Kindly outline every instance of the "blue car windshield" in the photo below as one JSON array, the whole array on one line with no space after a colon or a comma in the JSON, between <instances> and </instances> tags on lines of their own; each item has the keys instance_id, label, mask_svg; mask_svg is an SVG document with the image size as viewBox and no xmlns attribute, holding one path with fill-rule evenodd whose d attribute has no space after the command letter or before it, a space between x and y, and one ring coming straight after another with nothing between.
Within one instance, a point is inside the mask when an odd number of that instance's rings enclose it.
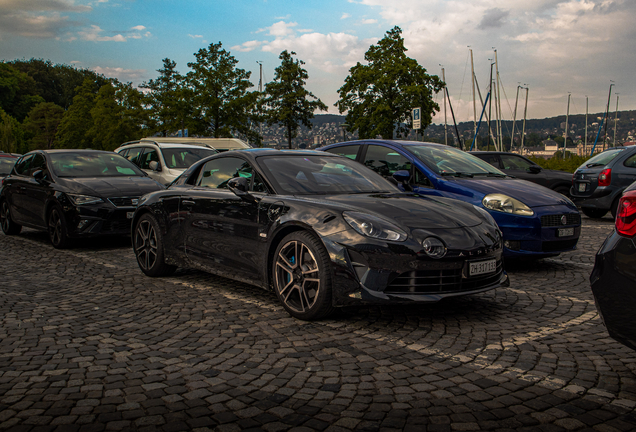
<instances>
[{"instance_id":1,"label":"blue car windshield","mask_svg":"<svg viewBox=\"0 0 636 432\"><path fill-rule=\"evenodd\" d=\"M89 177L137 176L145 176L144 172L138 169L134 164L123 157L115 153L93 153L83 152L79 153L67 152L50 154L52 168L56 176L68 178Z\"/></svg>"},{"instance_id":2,"label":"blue car windshield","mask_svg":"<svg viewBox=\"0 0 636 432\"><path fill-rule=\"evenodd\" d=\"M387 192L400 192L397 188L379 175L356 162L346 158L313 155L305 156L266 156L258 158L260 165L271 180L278 193L295 195L372 193Z\"/></svg>"},{"instance_id":3,"label":"blue car windshield","mask_svg":"<svg viewBox=\"0 0 636 432\"><path fill-rule=\"evenodd\" d=\"M469 176L490 175L505 176L507 175L488 163L476 157L461 150L449 147L410 145L405 147L408 150L434 172L440 175L462 175Z\"/></svg>"}]
</instances>

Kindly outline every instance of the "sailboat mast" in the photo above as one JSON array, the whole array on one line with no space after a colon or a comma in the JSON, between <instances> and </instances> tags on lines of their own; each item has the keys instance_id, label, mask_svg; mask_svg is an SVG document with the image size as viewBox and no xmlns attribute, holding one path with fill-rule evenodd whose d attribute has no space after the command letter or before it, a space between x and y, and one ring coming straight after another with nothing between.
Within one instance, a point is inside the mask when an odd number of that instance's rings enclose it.
<instances>
[{"instance_id":1,"label":"sailboat mast","mask_svg":"<svg viewBox=\"0 0 636 432\"><path fill-rule=\"evenodd\" d=\"M477 129L476 108L476 104L475 83L474 65L473 60L473 53L472 49L468 49L470 50L471 62L471 67L472 89L473 102L474 120L474 133L476 136Z\"/></svg>"},{"instance_id":2,"label":"sailboat mast","mask_svg":"<svg viewBox=\"0 0 636 432\"><path fill-rule=\"evenodd\" d=\"M586 107L585 126L585 132L584 151L584 155L587 155L587 151L588 125L588 119L589 103L589 99L587 95L586 96Z\"/></svg>"},{"instance_id":3,"label":"sailboat mast","mask_svg":"<svg viewBox=\"0 0 636 432\"><path fill-rule=\"evenodd\" d=\"M488 60L491 60L490 75L490 82L489 87L490 91L489 92L491 96L489 104L488 121L488 146L486 149L487 151L490 144L491 138L494 143L494 137L492 131L491 119L492 119L491 113L492 111L492 102L494 90L493 85L493 64L491 59ZM496 142L495 144L495 151L496 149Z\"/></svg>"},{"instance_id":4,"label":"sailboat mast","mask_svg":"<svg viewBox=\"0 0 636 432\"><path fill-rule=\"evenodd\" d=\"M500 78L498 67L498 58L497 51L498 50L494 49L495 59L496 78L497 88L497 102L496 106L497 122L496 121L497 129L497 139L498 143L499 151L503 151L503 143L502 130L501 119L502 115L501 106Z\"/></svg>"},{"instance_id":5,"label":"sailboat mast","mask_svg":"<svg viewBox=\"0 0 636 432\"><path fill-rule=\"evenodd\" d=\"M445 145L448 145L447 126L447 117L446 102L446 98L447 92L444 92L444 130L445 142L444 140ZM442 79L446 85L445 75L445 71L444 67L440 64L442 72Z\"/></svg>"},{"instance_id":6,"label":"sailboat mast","mask_svg":"<svg viewBox=\"0 0 636 432\"><path fill-rule=\"evenodd\" d=\"M524 116L522 132L521 139L521 149L520 154L524 155L523 154L523 150L525 133L526 120L527 112L528 98L529 88L525 86L526 92L526 96L524 112Z\"/></svg>"},{"instance_id":7,"label":"sailboat mast","mask_svg":"<svg viewBox=\"0 0 636 432\"><path fill-rule=\"evenodd\" d=\"M519 89L522 87L518 84L516 93L515 106L513 116L513 120L511 138L511 145L510 147L511 151L513 150L514 140L515 127L516 117L518 103Z\"/></svg>"},{"instance_id":8,"label":"sailboat mast","mask_svg":"<svg viewBox=\"0 0 636 432\"><path fill-rule=\"evenodd\" d=\"M614 83L610 83L607 105L605 113L605 117L609 120L608 115L609 117L609 109L611 96L612 86L614 86ZM606 143L607 139L607 127L608 122L605 123L604 131L604 135L603 150L605 150Z\"/></svg>"},{"instance_id":9,"label":"sailboat mast","mask_svg":"<svg viewBox=\"0 0 636 432\"><path fill-rule=\"evenodd\" d=\"M571 94L569 92L568 95L568 99L566 115L565 129L565 133L564 138L565 138L564 142L563 155L563 159L565 159L566 150L567 144L568 131L569 111Z\"/></svg>"},{"instance_id":10,"label":"sailboat mast","mask_svg":"<svg viewBox=\"0 0 636 432\"><path fill-rule=\"evenodd\" d=\"M616 105L615 118L614 133L613 146L616 147L616 138L617 120L618 105L619 99L619 93L616 93Z\"/></svg>"}]
</instances>

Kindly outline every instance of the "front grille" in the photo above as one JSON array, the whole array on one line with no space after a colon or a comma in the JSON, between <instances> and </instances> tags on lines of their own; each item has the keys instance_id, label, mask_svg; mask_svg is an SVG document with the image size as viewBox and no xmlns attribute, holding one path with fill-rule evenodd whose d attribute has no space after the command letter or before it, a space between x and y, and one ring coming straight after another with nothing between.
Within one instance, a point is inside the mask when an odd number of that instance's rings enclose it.
<instances>
[{"instance_id":1,"label":"front grille","mask_svg":"<svg viewBox=\"0 0 636 432\"><path fill-rule=\"evenodd\" d=\"M542 252L556 252L569 250L575 247L577 243L578 239L579 238L575 239L564 240L552 241L544 241L542 244Z\"/></svg>"},{"instance_id":2,"label":"front grille","mask_svg":"<svg viewBox=\"0 0 636 432\"><path fill-rule=\"evenodd\" d=\"M496 284L500 279L503 271L502 261L498 261L496 272L488 274L474 276L467 278L462 278L462 269L432 270L416 270L403 273L394 278L389 285L384 291L385 293L420 294L438 294L460 292L477 290L483 288Z\"/></svg>"},{"instance_id":3,"label":"front grille","mask_svg":"<svg viewBox=\"0 0 636 432\"><path fill-rule=\"evenodd\" d=\"M541 225L544 227L551 227L564 226L561 221L562 216L566 217L567 221L565 225L580 225L581 221L580 214L564 214L566 215L559 214L554 215L545 215L541 217Z\"/></svg>"},{"instance_id":4,"label":"front grille","mask_svg":"<svg viewBox=\"0 0 636 432\"><path fill-rule=\"evenodd\" d=\"M101 229L101 233L129 232L131 227L131 219L127 218L127 211L123 210L116 210L108 216L106 220L104 220Z\"/></svg>"},{"instance_id":5,"label":"front grille","mask_svg":"<svg viewBox=\"0 0 636 432\"><path fill-rule=\"evenodd\" d=\"M113 197L108 199L114 206L119 207L136 207L139 198L140 197L137 196L133 197Z\"/></svg>"}]
</instances>

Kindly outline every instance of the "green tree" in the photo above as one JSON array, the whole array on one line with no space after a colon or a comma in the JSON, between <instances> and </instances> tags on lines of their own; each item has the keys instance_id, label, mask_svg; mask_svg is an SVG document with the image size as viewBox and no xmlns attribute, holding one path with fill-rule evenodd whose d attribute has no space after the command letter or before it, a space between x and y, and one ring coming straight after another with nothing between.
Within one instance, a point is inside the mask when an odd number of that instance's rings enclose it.
<instances>
[{"instance_id":1,"label":"green tree","mask_svg":"<svg viewBox=\"0 0 636 432\"><path fill-rule=\"evenodd\" d=\"M37 95L37 90L35 81L26 74L16 69L9 64L0 62L0 107L8 114L19 121L23 121L31 108L39 103L44 101L43 98Z\"/></svg>"},{"instance_id":2,"label":"green tree","mask_svg":"<svg viewBox=\"0 0 636 432\"><path fill-rule=\"evenodd\" d=\"M160 76L155 80L151 80L143 83L140 87L151 90L149 96L149 104L151 124L151 131L160 131L164 137L168 132L191 127L192 109L191 101L193 97L192 91L187 87L185 79L176 69L176 63L168 58L163 59L163 60L163 68L158 70Z\"/></svg>"},{"instance_id":3,"label":"green tree","mask_svg":"<svg viewBox=\"0 0 636 432\"><path fill-rule=\"evenodd\" d=\"M433 92L437 93L444 87L444 83L436 76L427 75L425 68L419 65L417 61L406 56L405 51L404 40L401 36L402 30L397 26L386 33L385 37L376 45L372 45L365 54L366 65L358 63L350 69L344 84L339 90L340 99L336 103L340 113L347 112L346 123L350 125L349 131L358 131L360 138L373 138L379 135L386 139L392 139L396 131L398 138L408 135L412 125L411 118L411 110L415 107L421 107L421 125L423 129L431 123L434 111L439 111L439 105L432 100Z\"/></svg>"},{"instance_id":4,"label":"green tree","mask_svg":"<svg viewBox=\"0 0 636 432\"><path fill-rule=\"evenodd\" d=\"M266 109L265 117L268 125L278 124L285 128L289 148L292 149L292 138L296 137L298 128L302 124L310 129L312 125L310 119L314 117L314 111L317 109L327 111L327 106L310 92L305 89L305 85L308 78L308 72L302 67L305 63L301 60L292 58L296 53L285 50L280 55L281 65L275 69L274 80L266 85L265 92L267 96L264 101Z\"/></svg>"},{"instance_id":5,"label":"green tree","mask_svg":"<svg viewBox=\"0 0 636 432\"><path fill-rule=\"evenodd\" d=\"M101 85L96 81L86 78L77 90L72 103L68 110L66 111L58 128L57 139L57 144L59 148L87 148L92 147L92 141L88 132L93 126L93 119L91 115L91 111L94 106L96 97Z\"/></svg>"},{"instance_id":6,"label":"green tree","mask_svg":"<svg viewBox=\"0 0 636 432\"><path fill-rule=\"evenodd\" d=\"M24 140L24 132L21 124L15 119L0 109L0 150L6 153L24 153L28 150Z\"/></svg>"},{"instance_id":7,"label":"green tree","mask_svg":"<svg viewBox=\"0 0 636 432\"><path fill-rule=\"evenodd\" d=\"M42 102L32 108L22 125L29 135L29 149L50 149L54 148L56 132L63 116L64 112L63 108L51 102Z\"/></svg>"},{"instance_id":8,"label":"green tree","mask_svg":"<svg viewBox=\"0 0 636 432\"><path fill-rule=\"evenodd\" d=\"M215 137L232 137L234 132L246 131L250 130L250 114L254 109L258 94L254 92L247 92L253 85L249 80L251 72L236 67L238 62L229 52L222 48L221 41L217 44L210 44L208 48L204 48L195 53L196 61L187 64L192 70L187 75L187 82L193 93L191 102L194 110L194 132L203 135L211 135Z\"/></svg>"}]
</instances>

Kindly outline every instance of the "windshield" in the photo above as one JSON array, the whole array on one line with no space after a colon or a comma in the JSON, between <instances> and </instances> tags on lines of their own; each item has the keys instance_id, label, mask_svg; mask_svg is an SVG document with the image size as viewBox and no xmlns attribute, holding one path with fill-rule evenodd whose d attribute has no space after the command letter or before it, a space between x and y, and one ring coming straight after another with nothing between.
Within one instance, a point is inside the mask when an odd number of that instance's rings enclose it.
<instances>
[{"instance_id":1,"label":"windshield","mask_svg":"<svg viewBox=\"0 0 636 432\"><path fill-rule=\"evenodd\" d=\"M506 176L505 174L488 163L472 155L460 150L449 147L439 147L414 145L405 147L432 170L438 174L443 175L465 175L469 176L488 175Z\"/></svg>"},{"instance_id":2,"label":"windshield","mask_svg":"<svg viewBox=\"0 0 636 432\"><path fill-rule=\"evenodd\" d=\"M58 177L72 178L79 177L102 177L125 176L145 176L145 174L129 161L116 153L69 153L50 153L52 169Z\"/></svg>"},{"instance_id":3,"label":"windshield","mask_svg":"<svg viewBox=\"0 0 636 432\"><path fill-rule=\"evenodd\" d=\"M166 164L169 169L186 169L198 160L217 153L217 150L206 148L180 148L164 148L161 150Z\"/></svg>"},{"instance_id":4,"label":"windshield","mask_svg":"<svg viewBox=\"0 0 636 432\"><path fill-rule=\"evenodd\" d=\"M17 158L7 158L4 157L0 158L0 175L4 176L9 175L14 165L17 160Z\"/></svg>"},{"instance_id":5,"label":"windshield","mask_svg":"<svg viewBox=\"0 0 636 432\"><path fill-rule=\"evenodd\" d=\"M581 165L578 169L596 167L600 166L604 166L611 162L614 158L620 154L624 149L611 149L613 150L608 150L598 154L591 158Z\"/></svg>"},{"instance_id":6,"label":"windshield","mask_svg":"<svg viewBox=\"0 0 636 432\"><path fill-rule=\"evenodd\" d=\"M274 184L275 189L281 193L296 195L369 193L388 192L399 192L397 188L379 175L356 162L343 157L334 157L309 155L307 156L278 156L262 157L258 159L265 172Z\"/></svg>"}]
</instances>

